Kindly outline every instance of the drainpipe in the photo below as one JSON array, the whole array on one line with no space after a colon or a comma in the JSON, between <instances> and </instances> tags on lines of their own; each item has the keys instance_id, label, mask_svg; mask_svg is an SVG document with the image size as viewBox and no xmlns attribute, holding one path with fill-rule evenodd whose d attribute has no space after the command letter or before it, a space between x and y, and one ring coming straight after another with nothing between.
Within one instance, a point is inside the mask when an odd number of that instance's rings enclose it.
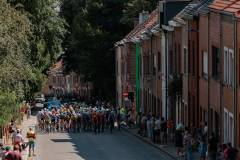
<instances>
[{"instance_id":1,"label":"drainpipe","mask_svg":"<svg viewBox=\"0 0 240 160\"><path fill-rule=\"evenodd\" d=\"M165 90L165 95L166 93L165 98L165 108L166 106L165 111L165 120L168 120L168 114L169 110L168 105L168 66L169 68L168 63L169 65L168 58L168 32L166 31L164 31L165 39L165 82L166 80L165 85L166 83Z\"/></svg>"},{"instance_id":2,"label":"drainpipe","mask_svg":"<svg viewBox=\"0 0 240 160\"><path fill-rule=\"evenodd\" d=\"M208 113L210 109L210 66L209 68L210 64L210 50L211 52L209 43L210 41L210 37L209 33L210 29L210 24L209 26L210 19L209 12L207 16L208 18L208 23L207 21L208 29L208 44L207 42L208 46L208 78L207 76L208 80L207 78L208 86L208 104L207 109L208 107ZM209 127L209 115L207 118L208 125ZM204 123L206 122L206 121L204 118ZM203 116L205 117L205 115ZM204 124L202 124L204 125L206 125Z\"/></svg>"},{"instance_id":3,"label":"drainpipe","mask_svg":"<svg viewBox=\"0 0 240 160\"><path fill-rule=\"evenodd\" d=\"M151 62L150 60L151 64L151 106L152 114L154 112L154 108L152 107L154 107L153 102L153 66L154 64L152 60L153 60L153 56L152 58L153 54L153 50L152 47L153 49L152 40L153 42L152 37L153 37L151 34L150 39L150 44L151 42L150 47L150 53L151 57L150 55L151 59Z\"/></svg>"},{"instance_id":4,"label":"drainpipe","mask_svg":"<svg viewBox=\"0 0 240 160\"><path fill-rule=\"evenodd\" d=\"M234 40L234 64L233 68L234 72L233 71L234 76L233 79L234 83L233 81L234 89L234 104L233 102L234 106L234 144L233 144L236 148L237 146L237 68L236 70L237 66L237 21L236 17L233 17L234 25L234 34L233 32Z\"/></svg>"},{"instance_id":5,"label":"drainpipe","mask_svg":"<svg viewBox=\"0 0 240 160\"><path fill-rule=\"evenodd\" d=\"M197 98L196 96L197 106L197 113L198 111L197 116L198 114L197 118L198 116L197 122L198 126L197 127L201 126L200 125L199 120L200 122L199 111L200 113L199 98L199 42L198 44L199 40L199 20L200 20L198 16L197 19L197 41L196 46L197 44L196 49L196 53L198 53L197 56L194 57L198 59L197 60L196 64L197 62L196 73L197 89L197 94L196 92Z\"/></svg>"},{"instance_id":6,"label":"drainpipe","mask_svg":"<svg viewBox=\"0 0 240 160\"><path fill-rule=\"evenodd\" d=\"M189 49L190 51L189 42L189 31L187 31L187 35L188 33L187 38L188 36L187 41L187 87L188 85L187 90L187 96L188 94L187 100L188 98L187 103L188 111L187 115L188 119L187 118L188 122L187 120L188 125L186 126L191 127L190 120L191 119L193 118L191 116L189 117L190 100L189 87L189 75L190 75L189 71L189 67L190 63L189 65L190 59L190 53ZM189 20L187 20L188 29L187 27L188 30L189 28Z\"/></svg>"},{"instance_id":7,"label":"drainpipe","mask_svg":"<svg viewBox=\"0 0 240 160\"><path fill-rule=\"evenodd\" d=\"M224 139L224 115L223 100L223 82L222 78L224 75L222 74L224 74L221 68L220 71L219 76L220 80L220 110L221 118L221 122L219 127L221 128L220 131L221 129L220 135L221 133L220 137L223 137L221 138L223 143ZM221 12L220 15L219 21L220 25L220 41L219 56L220 57L219 60L220 62L219 63L221 67L223 65L222 61L223 61L221 57L222 57L222 53L223 49L222 50L223 46L222 48L223 42L222 42L223 40L222 35L222 31L221 16Z\"/></svg>"}]
</instances>

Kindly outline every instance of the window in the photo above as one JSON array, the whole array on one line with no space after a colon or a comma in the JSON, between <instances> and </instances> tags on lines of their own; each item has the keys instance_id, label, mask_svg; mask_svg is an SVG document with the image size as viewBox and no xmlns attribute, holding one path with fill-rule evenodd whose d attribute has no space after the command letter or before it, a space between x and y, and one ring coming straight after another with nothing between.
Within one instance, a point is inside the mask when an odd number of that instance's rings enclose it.
<instances>
[{"instance_id":1,"label":"window","mask_svg":"<svg viewBox=\"0 0 240 160\"><path fill-rule=\"evenodd\" d=\"M184 48L184 73L187 73L187 50L188 49Z\"/></svg>"},{"instance_id":2,"label":"window","mask_svg":"<svg viewBox=\"0 0 240 160\"><path fill-rule=\"evenodd\" d=\"M203 113L202 110L202 106L200 106L200 122L202 122L202 116L203 118L202 113Z\"/></svg>"},{"instance_id":3,"label":"window","mask_svg":"<svg viewBox=\"0 0 240 160\"><path fill-rule=\"evenodd\" d=\"M239 129L238 133L239 137L238 135L239 139L239 148L240 146L240 115L239 113L239 118L237 122L238 122Z\"/></svg>"},{"instance_id":4,"label":"window","mask_svg":"<svg viewBox=\"0 0 240 160\"><path fill-rule=\"evenodd\" d=\"M224 143L227 143L228 141L228 112L225 108L224 110Z\"/></svg>"},{"instance_id":5,"label":"window","mask_svg":"<svg viewBox=\"0 0 240 160\"><path fill-rule=\"evenodd\" d=\"M147 75L151 74L150 73L150 64L151 62L150 61L151 59L149 55L147 57Z\"/></svg>"},{"instance_id":6,"label":"window","mask_svg":"<svg viewBox=\"0 0 240 160\"><path fill-rule=\"evenodd\" d=\"M208 56L207 52L204 51L202 55L202 68L203 66L202 71L203 75L201 75L205 78L209 77L208 76Z\"/></svg>"},{"instance_id":7,"label":"window","mask_svg":"<svg viewBox=\"0 0 240 160\"><path fill-rule=\"evenodd\" d=\"M234 64L233 57L233 50L229 49L226 47L224 47L224 83L228 85L232 85L233 83L233 62Z\"/></svg>"},{"instance_id":8,"label":"window","mask_svg":"<svg viewBox=\"0 0 240 160\"><path fill-rule=\"evenodd\" d=\"M177 73L180 73L181 71L181 53L180 44L178 44L178 51L177 62L178 64L177 69Z\"/></svg>"},{"instance_id":9,"label":"window","mask_svg":"<svg viewBox=\"0 0 240 160\"><path fill-rule=\"evenodd\" d=\"M230 143L234 144L234 127L233 114L231 113L229 113L229 137L228 142L232 142Z\"/></svg>"},{"instance_id":10,"label":"window","mask_svg":"<svg viewBox=\"0 0 240 160\"><path fill-rule=\"evenodd\" d=\"M162 53L158 52L158 70L160 73L161 69L161 54Z\"/></svg>"},{"instance_id":11,"label":"window","mask_svg":"<svg viewBox=\"0 0 240 160\"><path fill-rule=\"evenodd\" d=\"M55 76L53 76L53 82L55 85L56 81Z\"/></svg>"},{"instance_id":12,"label":"window","mask_svg":"<svg viewBox=\"0 0 240 160\"><path fill-rule=\"evenodd\" d=\"M173 61L173 52L174 51L170 50L169 55L169 73L172 74L173 72L173 64L174 66Z\"/></svg>"},{"instance_id":13,"label":"window","mask_svg":"<svg viewBox=\"0 0 240 160\"><path fill-rule=\"evenodd\" d=\"M174 67L173 71L175 72L173 73L177 73L178 64L177 63L177 57L178 59L177 54L178 56L177 50L178 52L177 48L177 44L175 42L174 49L173 57L174 61L173 59L174 64L173 62Z\"/></svg>"},{"instance_id":14,"label":"window","mask_svg":"<svg viewBox=\"0 0 240 160\"><path fill-rule=\"evenodd\" d=\"M238 80L239 82L238 82L240 86L240 61L239 62L240 58L240 47L239 49L239 56L238 54L239 57L237 62L238 64L238 72L239 76L238 74ZM240 135L239 137L239 142L240 140ZM240 120L240 119L239 118L239 120ZM240 134L240 131L239 132ZM240 145L240 142L239 143Z\"/></svg>"},{"instance_id":15,"label":"window","mask_svg":"<svg viewBox=\"0 0 240 160\"><path fill-rule=\"evenodd\" d=\"M195 64L196 66L195 59L195 44L193 40L192 42L192 75L195 75Z\"/></svg>"},{"instance_id":16,"label":"window","mask_svg":"<svg viewBox=\"0 0 240 160\"><path fill-rule=\"evenodd\" d=\"M212 46L212 74L213 78L219 78L220 68L220 57L219 48L218 48L214 46Z\"/></svg>"},{"instance_id":17,"label":"window","mask_svg":"<svg viewBox=\"0 0 240 160\"><path fill-rule=\"evenodd\" d=\"M153 64L154 62L153 69L153 75L156 75L157 61L156 54L154 54L153 57Z\"/></svg>"},{"instance_id":18,"label":"window","mask_svg":"<svg viewBox=\"0 0 240 160\"><path fill-rule=\"evenodd\" d=\"M225 107L224 110L224 143L229 143L230 141L233 145L234 139L234 126L233 113L229 112L228 111Z\"/></svg>"}]
</instances>

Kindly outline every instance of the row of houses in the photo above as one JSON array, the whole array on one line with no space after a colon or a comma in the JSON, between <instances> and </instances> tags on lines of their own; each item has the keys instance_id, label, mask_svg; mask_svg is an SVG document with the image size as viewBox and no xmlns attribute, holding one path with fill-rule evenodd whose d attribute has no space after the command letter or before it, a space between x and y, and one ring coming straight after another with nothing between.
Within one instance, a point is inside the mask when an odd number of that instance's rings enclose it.
<instances>
[{"instance_id":1,"label":"row of houses","mask_svg":"<svg viewBox=\"0 0 240 160\"><path fill-rule=\"evenodd\" d=\"M46 83L43 89L42 93L45 95L53 96L58 97L71 96L75 96L84 98L89 98L93 88L92 83L86 82L81 78L81 75L74 72L67 73L69 74L64 73L64 67L63 60L61 59L52 66L48 72L48 78Z\"/></svg>"},{"instance_id":2,"label":"row of houses","mask_svg":"<svg viewBox=\"0 0 240 160\"><path fill-rule=\"evenodd\" d=\"M151 112L155 115L170 119L177 123L181 122L190 127L200 127L207 123L210 132L218 134L222 143L231 142L236 146L240 147L240 1L236 0L201 0L197 1L179 0L162 0L152 14L144 11L139 15L139 22L130 33L120 41L115 43L116 53L116 93L117 105L122 106L128 98L125 93L134 92L134 100L131 106L135 108L137 112L147 113Z\"/></svg>"}]
</instances>

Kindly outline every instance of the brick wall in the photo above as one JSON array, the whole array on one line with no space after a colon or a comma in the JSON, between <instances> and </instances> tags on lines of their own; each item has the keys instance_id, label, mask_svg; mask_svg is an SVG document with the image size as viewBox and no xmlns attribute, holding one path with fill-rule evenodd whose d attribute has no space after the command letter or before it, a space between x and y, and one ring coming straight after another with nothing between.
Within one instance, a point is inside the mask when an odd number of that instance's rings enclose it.
<instances>
[{"instance_id":1,"label":"brick wall","mask_svg":"<svg viewBox=\"0 0 240 160\"><path fill-rule=\"evenodd\" d=\"M210 12L209 27L209 34L210 38L209 47L209 66L210 84L210 93L209 97L210 101L210 107L212 108L219 113L220 113L220 85L219 80L215 80L212 76L212 46L214 46L220 48L220 16L219 14L214 12Z\"/></svg>"},{"instance_id":2,"label":"brick wall","mask_svg":"<svg viewBox=\"0 0 240 160\"><path fill-rule=\"evenodd\" d=\"M204 113L208 111L208 79L206 79L203 75L203 53L206 52L209 56L208 45L208 15L200 15L199 22L199 60L198 58L199 64L199 74L198 74L200 78L199 79L199 104L200 110L199 114L200 122L204 123L206 119Z\"/></svg>"},{"instance_id":3,"label":"brick wall","mask_svg":"<svg viewBox=\"0 0 240 160\"><path fill-rule=\"evenodd\" d=\"M226 47L230 49L234 49L234 35L233 37L234 31L234 24L231 16L226 16L222 15L221 21L222 29L222 46L221 59L223 63L222 63L223 65L220 66L222 67L221 70L223 71L224 69L224 47ZM224 85L223 90L223 106L225 109L226 107L228 111L233 113L233 91L231 86ZM222 78L223 80L223 75Z\"/></svg>"},{"instance_id":4,"label":"brick wall","mask_svg":"<svg viewBox=\"0 0 240 160\"><path fill-rule=\"evenodd\" d=\"M238 86L237 101L237 142L239 149L240 147L240 19L237 23L237 75L238 79L237 77L238 81L237 86Z\"/></svg>"}]
</instances>

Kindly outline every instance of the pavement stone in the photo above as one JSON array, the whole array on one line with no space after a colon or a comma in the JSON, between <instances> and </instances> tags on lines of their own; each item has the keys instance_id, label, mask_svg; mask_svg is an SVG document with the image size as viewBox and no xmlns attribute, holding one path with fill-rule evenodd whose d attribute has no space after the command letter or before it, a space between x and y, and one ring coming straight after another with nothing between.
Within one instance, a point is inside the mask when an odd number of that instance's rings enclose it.
<instances>
[{"instance_id":1,"label":"pavement stone","mask_svg":"<svg viewBox=\"0 0 240 160\"><path fill-rule=\"evenodd\" d=\"M131 128L123 128L125 131L135 136L145 142L160 150L165 153L169 156L173 158L174 159L184 159L184 158L179 156L177 153L177 149L174 145L173 143L168 143L170 144L163 145L156 143L153 142L153 141L146 137L144 137L138 134L138 131L139 129L135 127ZM200 153L196 152L193 152L193 159L195 160L200 159ZM223 160L223 156L222 153L219 153L218 158L217 156L217 160Z\"/></svg>"},{"instance_id":2,"label":"pavement stone","mask_svg":"<svg viewBox=\"0 0 240 160\"><path fill-rule=\"evenodd\" d=\"M31 115L30 119L26 119L26 117L24 117L24 119L21 125L18 126L18 128L20 128L22 132L23 137L25 142L27 142L27 140L26 135L29 128L30 127L35 127L36 123L36 117L32 116ZM34 160L34 157L28 157L28 146L26 149L22 151L23 160Z\"/></svg>"}]
</instances>

